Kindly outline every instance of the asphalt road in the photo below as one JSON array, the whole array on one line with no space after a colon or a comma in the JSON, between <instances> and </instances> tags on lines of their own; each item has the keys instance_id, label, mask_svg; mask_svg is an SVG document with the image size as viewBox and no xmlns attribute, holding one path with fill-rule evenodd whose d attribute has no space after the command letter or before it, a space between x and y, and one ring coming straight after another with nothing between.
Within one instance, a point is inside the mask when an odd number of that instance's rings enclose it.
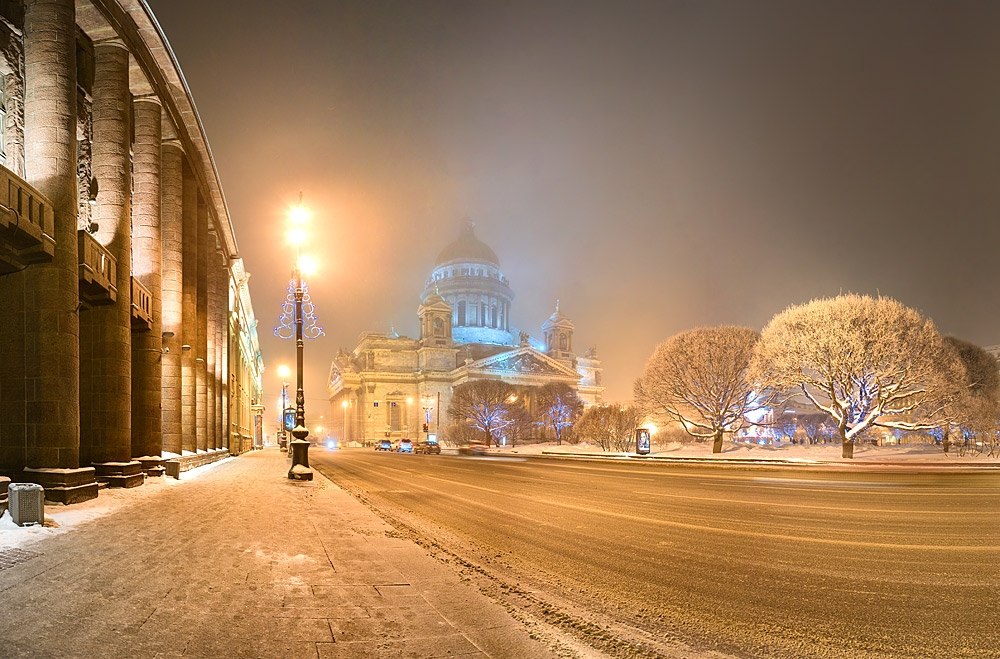
<instances>
[{"instance_id":1,"label":"asphalt road","mask_svg":"<svg viewBox=\"0 0 1000 659\"><path fill-rule=\"evenodd\" d=\"M592 648L617 656L669 655L671 647L692 649L679 655L715 654L763 657L1000 657L1000 474L956 474L754 469L585 461L379 454L369 450L316 451L310 456L318 470L424 537L429 547L447 547L442 559L476 565L499 584L497 597L559 627Z\"/></svg>"}]
</instances>

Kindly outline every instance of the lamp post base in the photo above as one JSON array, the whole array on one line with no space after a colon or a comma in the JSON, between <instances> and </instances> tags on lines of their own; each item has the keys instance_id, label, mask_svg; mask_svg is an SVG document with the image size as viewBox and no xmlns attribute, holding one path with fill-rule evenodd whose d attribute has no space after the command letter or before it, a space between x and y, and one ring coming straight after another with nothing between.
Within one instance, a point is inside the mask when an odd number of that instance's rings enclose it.
<instances>
[{"instance_id":1,"label":"lamp post base","mask_svg":"<svg viewBox=\"0 0 1000 659\"><path fill-rule=\"evenodd\" d=\"M313 478L313 472L309 465L308 456L309 442L303 439L295 439L289 443L292 450L292 466L288 472L288 478L294 480L311 481Z\"/></svg>"}]
</instances>

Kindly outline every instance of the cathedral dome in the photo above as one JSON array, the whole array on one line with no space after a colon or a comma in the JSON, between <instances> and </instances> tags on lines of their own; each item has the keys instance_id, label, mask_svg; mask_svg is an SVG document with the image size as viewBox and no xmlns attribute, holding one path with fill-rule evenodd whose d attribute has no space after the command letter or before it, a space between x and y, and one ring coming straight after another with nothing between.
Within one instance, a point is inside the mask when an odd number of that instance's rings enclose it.
<instances>
[{"instance_id":1,"label":"cathedral dome","mask_svg":"<svg viewBox=\"0 0 1000 659\"><path fill-rule=\"evenodd\" d=\"M469 222L461 229L459 237L444 248L439 255L421 297L423 307L440 302L450 307L452 320L452 338L455 343L473 343L503 345L513 345L513 337L510 330L510 306L514 295L502 270L495 252L475 236L473 223Z\"/></svg>"},{"instance_id":2,"label":"cathedral dome","mask_svg":"<svg viewBox=\"0 0 1000 659\"><path fill-rule=\"evenodd\" d=\"M473 223L467 222L458 239L449 244L441 251L436 260L435 267L452 263L484 263L499 267L500 263L494 251L475 236Z\"/></svg>"}]
</instances>

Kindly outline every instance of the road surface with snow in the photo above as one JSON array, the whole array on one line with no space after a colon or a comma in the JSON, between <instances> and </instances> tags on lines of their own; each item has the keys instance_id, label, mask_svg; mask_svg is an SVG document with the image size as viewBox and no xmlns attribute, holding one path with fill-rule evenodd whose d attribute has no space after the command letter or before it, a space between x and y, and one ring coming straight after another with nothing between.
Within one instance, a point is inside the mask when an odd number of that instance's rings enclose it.
<instances>
[{"instance_id":1,"label":"road surface with snow","mask_svg":"<svg viewBox=\"0 0 1000 659\"><path fill-rule=\"evenodd\" d=\"M381 454L368 450L314 451L311 456L315 467L378 510L513 611L543 621L595 649L615 656L890 657L995 657L1000 640L994 604L1000 585L1000 474L886 473L868 470L743 468L562 460L508 456L504 458Z\"/></svg>"}]
</instances>

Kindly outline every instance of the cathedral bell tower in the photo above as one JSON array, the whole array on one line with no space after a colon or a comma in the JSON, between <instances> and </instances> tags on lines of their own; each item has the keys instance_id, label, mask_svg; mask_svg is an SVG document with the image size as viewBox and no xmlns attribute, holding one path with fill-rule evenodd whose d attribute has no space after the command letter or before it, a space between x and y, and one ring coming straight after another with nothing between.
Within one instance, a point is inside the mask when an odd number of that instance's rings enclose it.
<instances>
[{"instance_id":1,"label":"cathedral bell tower","mask_svg":"<svg viewBox=\"0 0 1000 659\"><path fill-rule=\"evenodd\" d=\"M429 347L439 347L450 346L452 342L452 308L436 291L427 297L418 309L418 315L420 327L420 341L422 346Z\"/></svg>"},{"instance_id":2,"label":"cathedral bell tower","mask_svg":"<svg viewBox=\"0 0 1000 659\"><path fill-rule=\"evenodd\" d=\"M571 361L576 357L573 351L573 334L575 327L573 323L559 311L559 304L557 300L555 312L542 324L542 330L546 347L546 354L558 360Z\"/></svg>"}]
</instances>

